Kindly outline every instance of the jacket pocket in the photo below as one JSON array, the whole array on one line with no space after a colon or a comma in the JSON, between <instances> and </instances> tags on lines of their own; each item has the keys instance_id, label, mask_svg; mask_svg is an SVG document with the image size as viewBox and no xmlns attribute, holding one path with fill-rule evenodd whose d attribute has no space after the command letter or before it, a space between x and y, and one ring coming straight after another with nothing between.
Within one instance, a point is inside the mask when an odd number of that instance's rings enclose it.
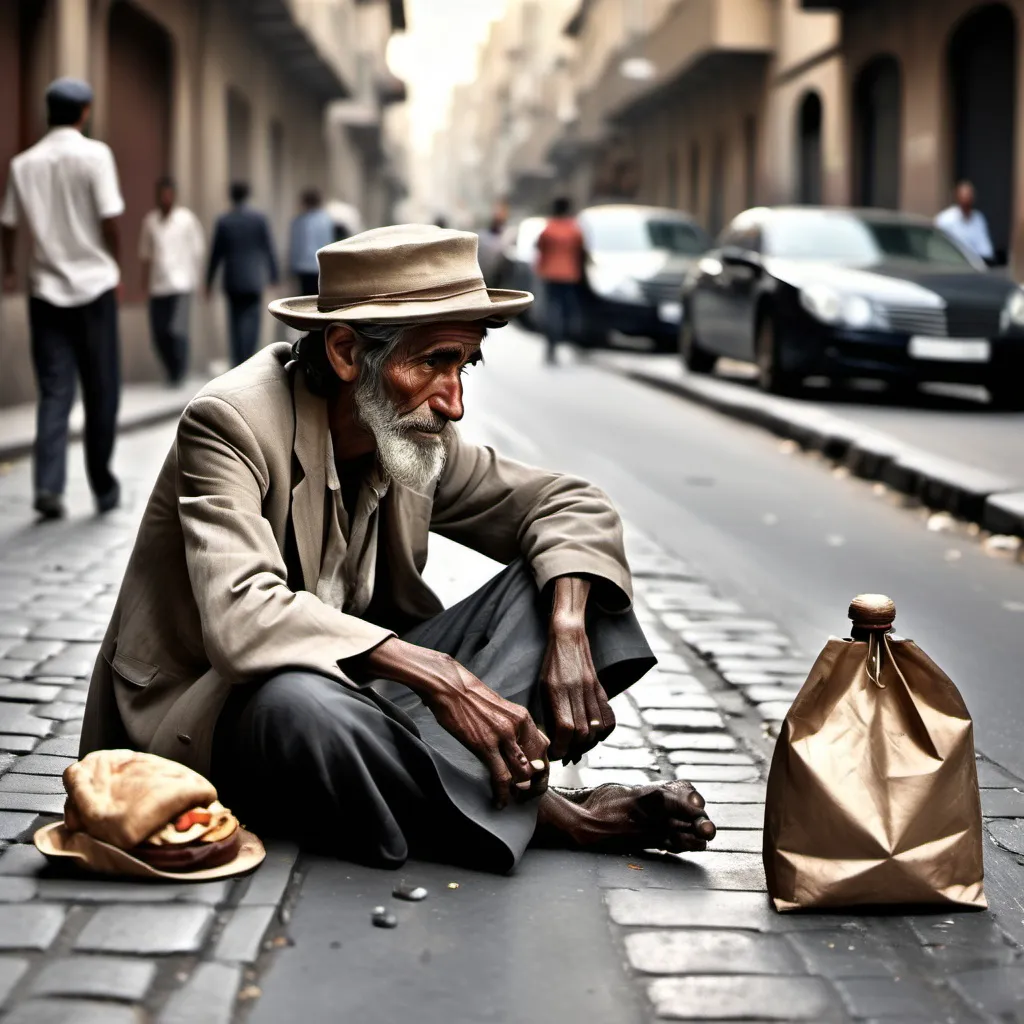
<instances>
[{"instance_id":1,"label":"jacket pocket","mask_svg":"<svg viewBox=\"0 0 1024 1024\"><path fill-rule=\"evenodd\" d=\"M127 655L116 652L110 662L112 670L126 682L141 688L146 687L156 676L158 672L158 667Z\"/></svg>"}]
</instances>

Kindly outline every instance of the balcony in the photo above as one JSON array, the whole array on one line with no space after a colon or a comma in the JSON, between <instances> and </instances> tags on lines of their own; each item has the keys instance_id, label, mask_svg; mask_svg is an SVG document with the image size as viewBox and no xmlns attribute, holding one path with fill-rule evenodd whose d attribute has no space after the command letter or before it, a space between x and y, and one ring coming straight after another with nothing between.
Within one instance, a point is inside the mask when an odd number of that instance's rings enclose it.
<instances>
[{"instance_id":1,"label":"balcony","mask_svg":"<svg viewBox=\"0 0 1024 1024\"><path fill-rule=\"evenodd\" d=\"M774 49L773 0L678 0L652 31L610 55L603 73L593 87L579 98L581 140L599 138L605 131L605 124L661 95L665 90L683 88L691 81L729 72L737 63L765 59ZM620 72L623 62L631 58L641 58L646 62L651 74L640 79L626 77Z\"/></svg>"},{"instance_id":2,"label":"balcony","mask_svg":"<svg viewBox=\"0 0 1024 1024\"><path fill-rule=\"evenodd\" d=\"M345 42L344 26L340 24L348 12L348 0L336 0L326 3L307 0L233 0L233 5L244 23L250 26L281 63L294 80L324 103L349 97L352 92L352 68Z\"/></svg>"}]
</instances>

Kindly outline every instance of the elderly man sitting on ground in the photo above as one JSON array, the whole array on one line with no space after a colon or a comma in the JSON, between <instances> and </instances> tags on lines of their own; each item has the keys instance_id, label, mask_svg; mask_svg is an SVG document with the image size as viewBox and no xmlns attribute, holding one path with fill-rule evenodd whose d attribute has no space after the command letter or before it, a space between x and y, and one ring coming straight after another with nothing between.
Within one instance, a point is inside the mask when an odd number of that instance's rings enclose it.
<instances>
[{"instance_id":1,"label":"elderly man sitting on ground","mask_svg":"<svg viewBox=\"0 0 1024 1024\"><path fill-rule=\"evenodd\" d=\"M454 426L463 416L462 373L480 360L483 336L529 306L529 293L485 289L472 234L416 225L372 230L320 250L319 295L274 301L272 313L306 333L297 345L274 344L208 386L189 404L149 502L91 684L81 750L127 746L173 758L210 776L225 800L253 827L366 863L398 867L410 855L507 872L531 842L593 850L700 849L715 834L699 795L685 782L563 791L547 787L549 758L577 760L615 728L611 699L656 663L630 608L631 585L618 516L603 493L579 479L528 467L461 440ZM430 530L508 565L477 593L445 611L422 579Z\"/></svg>"}]
</instances>

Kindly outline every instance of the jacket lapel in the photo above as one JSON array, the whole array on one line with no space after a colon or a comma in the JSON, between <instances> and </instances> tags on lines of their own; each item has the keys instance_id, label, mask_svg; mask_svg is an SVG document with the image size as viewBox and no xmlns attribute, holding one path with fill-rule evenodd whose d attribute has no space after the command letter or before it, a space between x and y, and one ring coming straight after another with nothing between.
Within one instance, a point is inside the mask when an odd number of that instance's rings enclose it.
<instances>
[{"instance_id":1,"label":"jacket lapel","mask_svg":"<svg viewBox=\"0 0 1024 1024\"><path fill-rule=\"evenodd\" d=\"M291 516L305 589L310 592L316 591L322 559L324 506L326 483L325 459L326 455L327 410L325 401L309 392L300 372L293 372L293 388L295 415L294 455L302 474L293 487Z\"/></svg>"}]
</instances>

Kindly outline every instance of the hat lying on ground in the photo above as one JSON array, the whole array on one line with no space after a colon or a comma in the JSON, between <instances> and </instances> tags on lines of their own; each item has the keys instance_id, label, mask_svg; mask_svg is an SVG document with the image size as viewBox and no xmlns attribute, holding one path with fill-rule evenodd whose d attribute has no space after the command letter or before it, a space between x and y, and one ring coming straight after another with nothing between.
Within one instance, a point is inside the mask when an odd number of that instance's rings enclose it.
<instances>
[{"instance_id":1,"label":"hat lying on ground","mask_svg":"<svg viewBox=\"0 0 1024 1024\"><path fill-rule=\"evenodd\" d=\"M74 857L83 867L105 873L185 880L207 880L241 873L256 867L266 856L259 838L241 828L236 818L219 803L214 785L193 770L159 756L127 750L97 750L64 770L63 780L67 794L64 821L40 828L34 835L35 846L48 857Z\"/></svg>"},{"instance_id":2,"label":"hat lying on ground","mask_svg":"<svg viewBox=\"0 0 1024 1024\"><path fill-rule=\"evenodd\" d=\"M411 324L448 321L484 321L490 326L500 326L529 307L534 300L531 292L486 288L477 257L478 236L473 233L415 224L376 228L323 247L317 253L319 268L319 295L278 299L268 304L270 312L290 326L303 330L320 330L332 322L360 322Z\"/></svg>"}]
</instances>

